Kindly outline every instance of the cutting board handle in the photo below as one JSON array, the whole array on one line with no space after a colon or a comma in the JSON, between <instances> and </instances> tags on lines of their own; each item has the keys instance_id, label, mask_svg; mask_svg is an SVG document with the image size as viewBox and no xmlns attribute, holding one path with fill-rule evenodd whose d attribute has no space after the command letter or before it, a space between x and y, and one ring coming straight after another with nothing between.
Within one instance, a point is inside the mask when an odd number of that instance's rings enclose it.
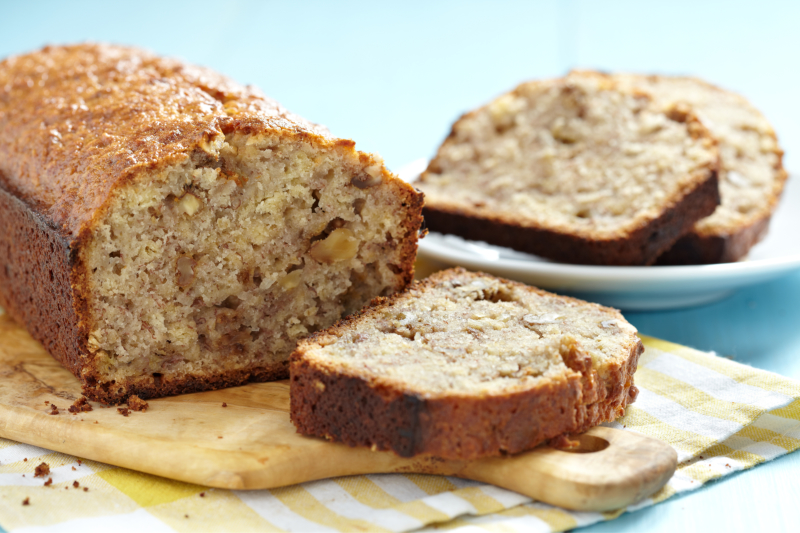
<instances>
[{"instance_id":1,"label":"cutting board handle","mask_svg":"<svg viewBox=\"0 0 800 533\"><path fill-rule=\"evenodd\" d=\"M577 437L581 446L569 451L542 447L510 457L493 458L466 463L457 471L450 474L496 485L553 505L579 511L606 511L624 508L653 494L671 478L677 466L677 454L673 448L664 442L634 432L601 427L596 427Z\"/></svg>"}]
</instances>

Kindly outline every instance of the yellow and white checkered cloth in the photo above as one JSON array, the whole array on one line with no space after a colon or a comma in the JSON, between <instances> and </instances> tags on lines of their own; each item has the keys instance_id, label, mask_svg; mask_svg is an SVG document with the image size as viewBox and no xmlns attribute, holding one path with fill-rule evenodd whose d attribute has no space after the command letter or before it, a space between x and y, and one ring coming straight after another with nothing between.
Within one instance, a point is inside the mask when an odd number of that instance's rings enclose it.
<instances>
[{"instance_id":1,"label":"yellow and white checkered cloth","mask_svg":"<svg viewBox=\"0 0 800 533\"><path fill-rule=\"evenodd\" d=\"M561 531L617 517L626 510L607 513L578 513L556 508L496 487L450 477L407 474L367 475L326 480L272 490L234 491L205 488L102 464L6 440L0 438L0 525L8 531L148 531L406 531L429 527L470 531ZM636 403L612 426L638 432L666 441L678 451L680 466L671 481L653 497L627 510L655 504L676 494L698 488L706 482L781 456L800 447L800 382L746 366L716 356L651 338L643 338L646 349L634 379L641 392ZM44 460L50 465L53 484L45 487L41 478L33 478L34 467Z\"/></svg>"}]
</instances>

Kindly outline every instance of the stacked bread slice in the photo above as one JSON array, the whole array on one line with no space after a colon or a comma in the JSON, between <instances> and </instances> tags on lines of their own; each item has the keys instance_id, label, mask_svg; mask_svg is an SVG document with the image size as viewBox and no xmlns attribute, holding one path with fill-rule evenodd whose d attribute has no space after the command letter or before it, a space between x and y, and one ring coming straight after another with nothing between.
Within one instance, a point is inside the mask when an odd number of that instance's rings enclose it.
<instances>
[{"instance_id":1,"label":"stacked bread slice","mask_svg":"<svg viewBox=\"0 0 800 533\"><path fill-rule=\"evenodd\" d=\"M782 153L773 129L763 115L744 98L695 78L617 74L614 78L625 86L649 92L664 106L679 105L690 106L718 142L720 162L719 169L719 183L721 203L712 215L697 222L694 227L657 260L659 264L685 264L731 262L744 257L752 246L766 234L771 216L779 200L787 175L782 165Z\"/></svg>"},{"instance_id":2,"label":"stacked bread slice","mask_svg":"<svg viewBox=\"0 0 800 533\"><path fill-rule=\"evenodd\" d=\"M775 136L763 117L740 97L691 79L647 77L576 71L560 79L528 82L459 119L420 179L419 186L426 195L425 219L430 230L506 246L562 262L610 265L649 265L657 262L687 263L729 261L739 259L762 236L785 181Z\"/></svg>"},{"instance_id":3,"label":"stacked bread slice","mask_svg":"<svg viewBox=\"0 0 800 533\"><path fill-rule=\"evenodd\" d=\"M635 330L618 311L482 274L452 268L414 284L407 292L375 300L367 309L301 342L291 359L291 418L301 433L410 456L423 453L452 459L468 459L523 451L550 439L615 419L637 395L632 376L643 348Z\"/></svg>"}]
</instances>

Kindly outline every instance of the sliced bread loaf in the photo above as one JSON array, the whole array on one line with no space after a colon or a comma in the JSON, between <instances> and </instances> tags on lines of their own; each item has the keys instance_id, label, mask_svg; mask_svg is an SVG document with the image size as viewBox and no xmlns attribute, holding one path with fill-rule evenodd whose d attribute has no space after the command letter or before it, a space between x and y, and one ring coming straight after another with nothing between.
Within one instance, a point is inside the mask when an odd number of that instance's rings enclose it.
<instances>
[{"instance_id":1,"label":"sliced bread loaf","mask_svg":"<svg viewBox=\"0 0 800 533\"><path fill-rule=\"evenodd\" d=\"M782 153L773 129L763 115L743 97L694 78L620 74L613 77L628 88L650 92L665 106L689 105L717 140L720 158L719 183L721 202L713 214L697 222L694 227L657 260L659 264L691 264L729 262L739 260L766 234L770 218L779 200L787 175L782 165Z\"/></svg>"},{"instance_id":2,"label":"sliced bread loaf","mask_svg":"<svg viewBox=\"0 0 800 533\"><path fill-rule=\"evenodd\" d=\"M697 221L713 212L719 201L716 172L719 157L711 135L688 109L678 106L664 111L644 92L622 88L611 77L597 73L575 72L562 79L524 83L511 92L460 118L417 184L426 195L425 218L430 230L506 246L564 262L618 265L650 265Z\"/></svg>"},{"instance_id":3,"label":"sliced bread loaf","mask_svg":"<svg viewBox=\"0 0 800 533\"><path fill-rule=\"evenodd\" d=\"M211 71L125 47L87 44L46 49L0 62L0 305L82 381L86 396L103 402L121 402L133 394L146 398L287 377L289 357L298 339L327 326L378 296L401 290L412 280L422 196L387 171L379 158L355 150L353 141L332 137L327 130L292 114L255 89L242 86Z\"/></svg>"},{"instance_id":4,"label":"sliced bread loaf","mask_svg":"<svg viewBox=\"0 0 800 533\"><path fill-rule=\"evenodd\" d=\"M618 417L637 394L632 378L643 347L635 330L618 311L498 278L457 268L437 273L398 295L377 299L363 311L300 343L290 362L291 418L300 433L325 437L354 446L368 446L406 456L425 453L452 459L469 459L523 451L554 437L583 430Z\"/></svg>"}]
</instances>

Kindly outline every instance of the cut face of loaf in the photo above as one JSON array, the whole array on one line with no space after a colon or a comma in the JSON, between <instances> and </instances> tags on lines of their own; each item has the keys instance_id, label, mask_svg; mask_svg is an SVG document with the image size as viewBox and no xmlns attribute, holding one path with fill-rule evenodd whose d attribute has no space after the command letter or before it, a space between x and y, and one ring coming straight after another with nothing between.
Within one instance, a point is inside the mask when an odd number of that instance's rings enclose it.
<instances>
[{"instance_id":1,"label":"cut face of loaf","mask_svg":"<svg viewBox=\"0 0 800 533\"><path fill-rule=\"evenodd\" d=\"M613 77L626 86L651 93L664 106L682 104L690 106L718 142L720 157L719 183L721 202L713 214L697 222L692 230L683 237L658 260L659 264L685 264L731 262L740 259L766 234L770 217L778 203L787 175L782 165L782 153L773 129L761 113L742 97L694 78L620 74Z\"/></svg>"},{"instance_id":2,"label":"cut face of loaf","mask_svg":"<svg viewBox=\"0 0 800 533\"><path fill-rule=\"evenodd\" d=\"M288 358L299 339L358 309L375 297L400 291L412 280L422 196L387 171L379 157L355 151L353 142L332 137L326 130L291 114L262 95L211 72L132 49L99 45L50 48L0 63L0 244L5 268L0 269L0 304L84 383L85 394L95 400L117 403L136 393L141 399L288 377ZM32 89L26 80L42 78Z\"/></svg>"},{"instance_id":3,"label":"cut face of loaf","mask_svg":"<svg viewBox=\"0 0 800 533\"><path fill-rule=\"evenodd\" d=\"M379 299L361 313L300 343L291 360L291 417L299 432L359 446L368 446L406 456L425 453L452 459L469 459L527 450L546 440L615 419L637 395L632 376L643 347L633 327L615 310L549 293L524 285L457 268L436 274L389 299Z\"/></svg>"},{"instance_id":4,"label":"cut face of loaf","mask_svg":"<svg viewBox=\"0 0 800 533\"><path fill-rule=\"evenodd\" d=\"M639 265L649 264L701 218L713 212L719 201L716 179L717 151L708 132L687 109L675 108L666 111L655 104L647 94L621 88L607 75L575 72L562 79L527 83L459 119L417 185L426 193L425 221L431 230L507 246L560 261L596 264Z\"/></svg>"},{"instance_id":5,"label":"cut face of loaf","mask_svg":"<svg viewBox=\"0 0 800 533\"><path fill-rule=\"evenodd\" d=\"M232 134L221 140L207 154L120 189L104 218L96 226L94 238L87 248L89 305L94 321L87 340L95 362L97 384L120 383L120 391L140 386L158 386L152 375L171 382L179 376L201 376L254 371L285 377L287 359L299 339L359 309L376 295L394 293L409 281L414 250L403 246L417 229L405 222L409 210L403 207L403 191L377 160L366 166L344 150L315 148L311 143L293 142L279 136Z\"/></svg>"}]
</instances>

